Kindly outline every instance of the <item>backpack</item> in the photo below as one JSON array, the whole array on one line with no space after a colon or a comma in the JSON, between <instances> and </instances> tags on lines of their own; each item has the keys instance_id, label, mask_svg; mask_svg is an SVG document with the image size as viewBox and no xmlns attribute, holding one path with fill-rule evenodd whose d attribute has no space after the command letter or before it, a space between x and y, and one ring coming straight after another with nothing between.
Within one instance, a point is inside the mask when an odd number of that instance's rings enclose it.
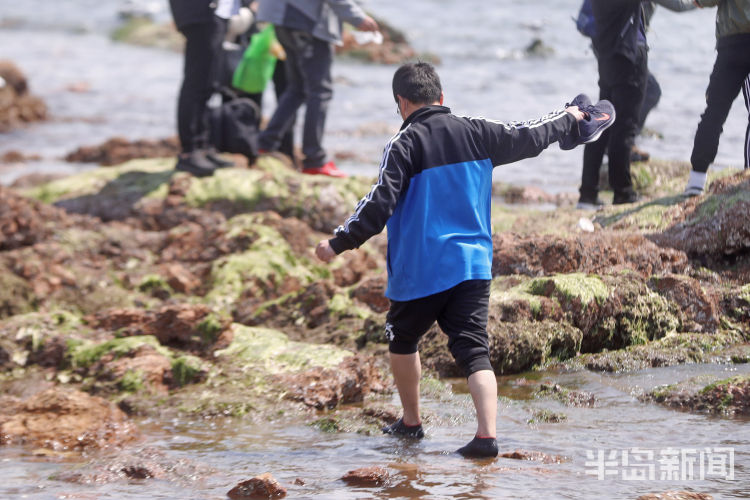
<instances>
[{"instance_id":1,"label":"backpack","mask_svg":"<svg viewBox=\"0 0 750 500\"><path fill-rule=\"evenodd\" d=\"M590 0L584 0L581 6L577 17L575 20L578 31L583 35L590 38L594 38L596 35L596 25Z\"/></svg>"},{"instance_id":2,"label":"backpack","mask_svg":"<svg viewBox=\"0 0 750 500\"><path fill-rule=\"evenodd\" d=\"M210 133L210 142L220 152L241 154L247 157L251 164L258 156L258 138L260 119L260 111L258 106L252 99L245 97L240 97L224 88L223 93L225 100L218 107L208 108Z\"/></svg>"}]
</instances>

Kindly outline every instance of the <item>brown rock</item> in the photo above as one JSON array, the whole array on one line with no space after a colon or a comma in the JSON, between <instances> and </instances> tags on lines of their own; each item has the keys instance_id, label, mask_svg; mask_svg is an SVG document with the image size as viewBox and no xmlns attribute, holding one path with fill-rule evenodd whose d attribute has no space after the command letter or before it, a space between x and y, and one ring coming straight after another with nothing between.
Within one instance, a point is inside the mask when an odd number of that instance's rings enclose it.
<instances>
[{"instance_id":1,"label":"brown rock","mask_svg":"<svg viewBox=\"0 0 750 500\"><path fill-rule=\"evenodd\" d=\"M111 354L105 355L99 362L102 367L100 373L107 373L106 377L115 380L120 380L129 372L139 374L142 382L155 392L168 393L167 384L171 377L171 361L149 345L142 345L127 356L117 358Z\"/></svg>"},{"instance_id":2,"label":"brown rock","mask_svg":"<svg viewBox=\"0 0 750 500\"><path fill-rule=\"evenodd\" d=\"M270 473L265 473L250 479L239 483L227 493L228 497L234 500L249 499L272 498L282 498L286 496L287 490L276 481Z\"/></svg>"},{"instance_id":3,"label":"brown rock","mask_svg":"<svg viewBox=\"0 0 750 500\"><path fill-rule=\"evenodd\" d=\"M377 312L384 312L388 310L390 306L390 300L384 296L387 284L386 278L382 276L375 276L361 281L352 292L352 297L366 304L373 310Z\"/></svg>"},{"instance_id":4,"label":"brown rock","mask_svg":"<svg viewBox=\"0 0 750 500\"><path fill-rule=\"evenodd\" d=\"M339 256L341 259L339 267L335 268L332 272L335 284L340 287L345 287L350 286L358 282L368 273L372 270L378 267L378 262L367 252L359 251L357 252L346 252Z\"/></svg>"},{"instance_id":5,"label":"brown rock","mask_svg":"<svg viewBox=\"0 0 750 500\"><path fill-rule=\"evenodd\" d=\"M359 355L355 355L346 358L334 369L315 368L298 374L280 376L279 380L287 389L287 398L302 402L306 405L320 409L327 408L334 408L339 404L357 402L362 401L366 395L372 392L379 392L383 390L383 384L380 374L375 365L375 358Z\"/></svg>"},{"instance_id":6,"label":"brown rock","mask_svg":"<svg viewBox=\"0 0 750 500\"><path fill-rule=\"evenodd\" d=\"M31 199L23 197L10 188L0 186L0 250L8 250L31 245L44 239L49 236L54 228L64 227L70 224L70 219L64 211Z\"/></svg>"},{"instance_id":7,"label":"brown rock","mask_svg":"<svg viewBox=\"0 0 750 500\"><path fill-rule=\"evenodd\" d=\"M211 311L207 306L200 304L172 304L166 305L155 311L149 311L138 309L111 309L86 318L91 327L113 331L117 330L122 335L153 335L163 344L181 348L201 350L212 345L230 325L230 320L214 318L209 326L204 321L208 321Z\"/></svg>"},{"instance_id":8,"label":"brown rock","mask_svg":"<svg viewBox=\"0 0 750 500\"><path fill-rule=\"evenodd\" d=\"M28 90L28 85L26 77L22 71L15 64L8 60L0 60L0 75L5 81L7 85L19 95L25 94Z\"/></svg>"},{"instance_id":9,"label":"brown rock","mask_svg":"<svg viewBox=\"0 0 750 500\"><path fill-rule=\"evenodd\" d=\"M0 163L5 163L9 164L18 163L24 163L27 161L36 161L42 158L38 155L34 154L30 155L26 155L18 151L14 150L10 150L1 155L0 156Z\"/></svg>"},{"instance_id":10,"label":"brown rock","mask_svg":"<svg viewBox=\"0 0 750 500\"><path fill-rule=\"evenodd\" d=\"M26 123L45 119L47 115L47 109L43 101L37 97L29 94L27 80L25 76L17 66L8 60L0 60L0 76L6 83L0 87L0 133L9 131Z\"/></svg>"},{"instance_id":11,"label":"brown rock","mask_svg":"<svg viewBox=\"0 0 750 500\"><path fill-rule=\"evenodd\" d=\"M661 493L652 493L640 496L635 500L713 500L713 498L710 494L684 491L668 491Z\"/></svg>"},{"instance_id":12,"label":"brown rock","mask_svg":"<svg viewBox=\"0 0 750 500\"><path fill-rule=\"evenodd\" d=\"M651 284L660 294L677 303L684 314L695 326L685 329L700 332L715 332L719 325L719 297L710 289L706 289L696 280L689 277L674 275L668 275L663 277L651 278Z\"/></svg>"},{"instance_id":13,"label":"brown rock","mask_svg":"<svg viewBox=\"0 0 750 500\"><path fill-rule=\"evenodd\" d=\"M25 189L34 187L51 182L64 177L67 175L60 173L46 173L32 172L34 173L25 174L18 177L10 184L10 187L14 189Z\"/></svg>"},{"instance_id":14,"label":"brown rock","mask_svg":"<svg viewBox=\"0 0 750 500\"><path fill-rule=\"evenodd\" d=\"M136 158L159 158L176 156L179 151L179 142L177 138L173 137L157 140L149 140L143 139L131 141L122 137L114 137L97 146L83 146L65 156L65 160L71 162L84 162L110 166L117 165Z\"/></svg>"},{"instance_id":15,"label":"brown rock","mask_svg":"<svg viewBox=\"0 0 750 500\"><path fill-rule=\"evenodd\" d=\"M59 367L64 360L68 349L67 341L62 335L56 335L56 336L46 339L42 347L37 351L32 352L29 357L29 362L38 364L43 367Z\"/></svg>"},{"instance_id":16,"label":"brown rock","mask_svg":"<svg viewBox=\"0 0 750 500\"><path fill-rule=\"evenodd\" d=\"M384 467L372 466L349 471L341 479L350 486L361 487L381 486L387 482L389 478L389 473Z\"/></svg>"},{"instance_id":17,"label":"brown rock","mask_svg":"<svg viewBox=\"0 0 750 500\"><path fill-rule=\"evenodd\" d=\"M672 247L684 252L693 258L700 258L703 265L721 263L729 257L745 255L750 247L750 198L747 194L750 190L750 169L715 181L709 187L708 196L689 199L682 204L682 218L671 227L660 234L650 235L651 239L660 245ZM737 263L743 270L744 278L750 276L746 259L739 259Z\"/></svg>"},{"instance_id":18,"label":"brown rock","mask_svg":"<svg viewBox=\"0 0 750 500\"><path fill-rule=\"evenodd\" d=\"M174 290L180 293L190 294L201 285L201 280L181 264L179 263L173 263L165 265L164 270L168 285Z\"/></svg>"},{"instance_id":19,"label":"brown rock","mask_svg":"<svg viewBox=\"0 0 750 500\"><path fill-rule=\"evenodd\" d=\"M533 276L575 272L594 273L612 272L617 269L629 269L646 276L667 272L681 272L687 268L688 263L687 256L682 252L660 247L637 233L598 232L591 234L583 234L573 237L563 237L550 235L519 236L508 233L496 234L493 238L493 275L521 274Z\"/></svg>"},{"instance_id":20,"label":"brown rock","mask_svg":"<svg viewBox=\"0 0 750 500\"><path fill-rule=\"evenodd\" d=\"M550 194L539 188L534 186L510 186L501 193L506 203L513 204L553 203L555 203L556 199L554 195Z\"/></svg>"},{"instance_id":21,"label":"brown rock","mask_svg":"<svg viewBox=\"0 0 750 500\"><path fill-rule=\"evenodd\" d=\"M122 411L107 401L76 390L53 388L37 394L20 404L13 413L0 416L0 443L5 444L21 443L37 447L45 447L57 450L73 450L80 451L90 448L118 447L136 438L137 430ZM6 413L9 408L1 407L0 412Z\"/></svg>"}]
</instances>

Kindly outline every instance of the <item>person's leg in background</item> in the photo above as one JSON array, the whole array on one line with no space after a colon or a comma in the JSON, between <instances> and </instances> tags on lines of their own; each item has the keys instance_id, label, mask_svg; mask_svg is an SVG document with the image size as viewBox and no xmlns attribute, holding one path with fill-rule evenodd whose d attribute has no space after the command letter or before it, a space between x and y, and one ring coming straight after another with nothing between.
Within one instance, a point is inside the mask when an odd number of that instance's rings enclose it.
<instances>
[{"instance_id":1,"label":"person's leg in background","mask_svg":"<svg viewBox=\"0 0 750 500\"><path fill-rule=\"evenodd\" d=\"M646 51L644 47L635 62L623 56L616 56L610 59L603 65L601 73L610 89L610 99L617 113L617 118L609 131L609 141L607 146L609 161L609 183L614 192L613 204L631 203L637 201L638 197L633 187L630 171L630 157L632 148L638 128L638 118L643 101L648 70L647 65Z\"/></svg>"},{"instance_id":2,"label":"person's leg in background","mask_svg":"<svg viewBox=\"0 0 750 500\"><path fill-rule=\"evenodd\" d=\"M296 121L296 114L287 132L282 136L279 148L280 152L290 157L294 165L297 166L297 163L294 150L294 129ZM274 89L277 99L278 100L285 90L287 86L286 68L284 64L277 62L273 77Z\"/></svg>"},{"instance_id":3,"label":"person's leg in background","mask_svg":"<svg viewBox=\"0 0 750 500\"><path fill-rule=\"evenodd\" d=\"M284 63L284 71L286 83L285 89L278 99L277 107L265 128L259 136L259 147L261 151L279 151L282 139L287 132L292 129L295 122L298 109L305 103L306 92L305 87L305 77L303 72L302 61L303 53L307 50L308 42L313 37L305 32L290 29L280 26L275 26L276 37L286 53L286 59Z\"/></svg>"},{"instance_id":4,"label":"person's leg in background","mask_svg":"<svg viewBox=\"0 0 750 500\"><path fill-rule=\"evenodd\" d=\"M597 141L584 145L582 177L581 185L579 189L580 195L578 203L576 208L586 210L596 210L602 207L604 203L598 198L600 179L600 173L609 138L610 129L606 129ZM610 99L610 93L608 88L600 76L599 82L600 92L599 99Z\"/></svg>"},{"instance_id":5,"label":"person's leg in background","mask_svg":"<svg viewBox=\"0 0 750 500\"><path fill-rule=\"evenodd\" d=\"M210 39L211 55L212 58L211 65L208 75L210 89L209 90L209 99L213 93L218 91L224 86L229 84L231 80L227 81L227 54L223 47L223 43L226 36L228 24L228 20L217 16L213 16L214 29ZM211 138L210 121L208 117L207 108L204 107L204 118L201 126L203 126L198 139L202 144L201 149L205 150L206 158L213 164L214 168L224 168L234 166L234 162L220 157L217 150L211 143Z\"/></svg>"},{"instance_id":6,"label":"person's leg in background","mask_svg":"<svg viewBox=\"0 0 750 500\"><path fill-rule=\"evenodd\" d=\"M296 121L296 113L295 113L288 130L282 136L279 144L278 151L283 154L289 157L293 165L297 168L299 167L295 154L294 147L294 129ZM276 63L272 79L274 86L274 92L278 103L287 87L286 69L286 65L284 61L280 60ZM262 111L262 101L263 93L255 93L251 94L245 94L258 105Z\"/></svg>"},{"instance_id":7,"label":"person's leg in background","mask_svg":"<svg viewBox=\"0 0 750 500\"><path fill-rule=\"evenodd\" d=\"M645 122L649 114L657 105L661 97L661 87L653 74L649 71L647 79L644 99L641 108L638 121L638 131L637 135L641 134L645 125ZM631 162L636 161L647 161L651 158L649 153L640 149L634 144L631 151Z\"/></svg>"},{"instance_id":8,"label":"person's leg in background","mask_svg":"<svg viewBox=\"0 0 750 500\"><path fill-rule=\"evenodd\" d=\"M746 108L748 112L748 124L746 130L745 138L744 157L744 168L746 169L750 168L750 75L749 73L744 82L743 87L743 95L745 103Z\"/></svg>"},{"instance_id":9,"label":"person's leg in background","mask_svg":"<svg viewBox=\"0 0 750 500\"><path fill-rule=\"evenodd\" d=\"M303 163L303 169L310 169L319 168L326 164L326 152L322 145L328 108L333 94L333 88L331 70L334 53L333 44L317 39L312 39L310 49L303 59L303 71L305 75L306 110L303 130L302 151L304 156Z\"/></svg>"},{"instance_id":10,"label":"person's leg in background","mask_svg":"<svg viewBox=\"0 0 750 500\"><path fill-rule=\"evenodd\" d=\"M186 39L184 62L183 79L178 99L177 114L178 133L181 146L181 152L176 168L198 175L211 175L213 171L213 165L200 150L205 145L207 126L205 120L205 105L211 94L211 80L206 76L211 74L212 66L212 41L216 25L211 22L191 24L185 27L182 32Z\"/></svg>"},{"instance_id":11,"label":"person's leg in background","mask_svg":"<svg viewBox=\"0 0 750 500\"><path fill-rule=\"evenodd\" d=\"M706 182L708 169L716 156L723 127L732 105L747 78L750 62L747 57L747 52L750 48L743 45L735 45L726 47L719 47L716 59L709 81L706 97L707 104L704 112L701 117L695 136L693 150L691 156L691 167L690 177L684 193L685 196L695 196L703 194Z\"/></svg>"},{"instance_id":12,"label":"person's leg in background","mask_svg":"<svg viewBox=\"0 0 750 500\"><path fill-rule=\"evenodd\" d=\"M176 168L199 176L212 175L216 166L228 166L232 164L218 157L210 147L209 140L209 128L206 104L216 88L223 59L222 43L226 32L227 21L214 15L210 22L192 24L182 29L186 39L183 80L178 101L178 133L182 149Z\"/></svg>"}]
</instances>

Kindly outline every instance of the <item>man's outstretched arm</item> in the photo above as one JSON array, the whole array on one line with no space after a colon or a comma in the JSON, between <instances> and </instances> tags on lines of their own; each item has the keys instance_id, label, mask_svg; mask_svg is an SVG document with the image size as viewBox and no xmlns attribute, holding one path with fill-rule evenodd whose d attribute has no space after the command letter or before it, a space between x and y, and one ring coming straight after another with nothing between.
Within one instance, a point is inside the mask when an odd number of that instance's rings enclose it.
<instances>
[{"instance_id":1,"label":"man's outstretched arm","mask_svg":"<svg viewBox=\"0 0 750 500\"><path fill-rule=\"evenodd\" d=\"M345 222L334 231L334 237L330 239L321 241L316 248L316 256L327 263L338 254L346 250L357 248L371 237L381 232L392 214L402 192L408 187L409 181L405 166L406 162L401 151L401 147L394 147L394 142L398 141L399 134L386 146L377 181L366 196L359 201L354 212Z\"/></svg>"},{"instance_id":2,"label":"man's outstretched arm","mask_svg":"<svg viewBox=\"0 0 750 500\"><path fill-rule=\"evenodd\" d=\"M490 154L490 158L494 166L510 163L537 156L551 144L558 141L575 130L577 121L584 119L584 114L575 106L570 106L565 109L546 115L539 119L525 122L517 122L505 123L483 119L471 119L475 126L479 127Z\"/></svg>"}]
</instances>

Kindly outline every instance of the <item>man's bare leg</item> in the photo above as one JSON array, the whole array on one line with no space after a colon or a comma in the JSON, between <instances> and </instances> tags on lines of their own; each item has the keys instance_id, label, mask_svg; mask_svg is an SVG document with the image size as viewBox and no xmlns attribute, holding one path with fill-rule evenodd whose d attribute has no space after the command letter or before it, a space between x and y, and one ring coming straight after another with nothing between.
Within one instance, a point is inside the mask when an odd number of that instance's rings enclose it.
<instances>
[{"instance_id":1,"label":"man's bare leg","mask_svg":"<svg viewBox=\"0 0 750 500\"><path fill-rule=\"evenodd\" d=\"M407 354L406 355L390 353L391 367L395 383L397 387L403 408L403 423L408 426L416 426L421 424L420 411L420 391L421 365L419 353Z\"/></svg>"},{"instance_id":2,"label":"man's bare leg","mask_svg":"<svg viewBox=\"0 0 750 500\"><path fill-rule=\"evenodd\" d=\"M474 373L468 377L469 390L471 394L477 415L477 431L476 435L479 437L496 437L497 397L497 382L494 372L490 370L481 370Z\"/></svg>"},{"instance_id":3,"label":"man's bare leg","mask_svg":"<svg viewBox=\"0 0 750 500\"><path fill-rule=\"evenodd\" d=\"M497 456L498 452L496 437L497 400L497 382L494 372L490 370L481 370L471 374L468 378L468 384L477 415L477 432L474 439L469 443L457 451L465 457L480 458Z\"/></svg>"}]
</instances>

